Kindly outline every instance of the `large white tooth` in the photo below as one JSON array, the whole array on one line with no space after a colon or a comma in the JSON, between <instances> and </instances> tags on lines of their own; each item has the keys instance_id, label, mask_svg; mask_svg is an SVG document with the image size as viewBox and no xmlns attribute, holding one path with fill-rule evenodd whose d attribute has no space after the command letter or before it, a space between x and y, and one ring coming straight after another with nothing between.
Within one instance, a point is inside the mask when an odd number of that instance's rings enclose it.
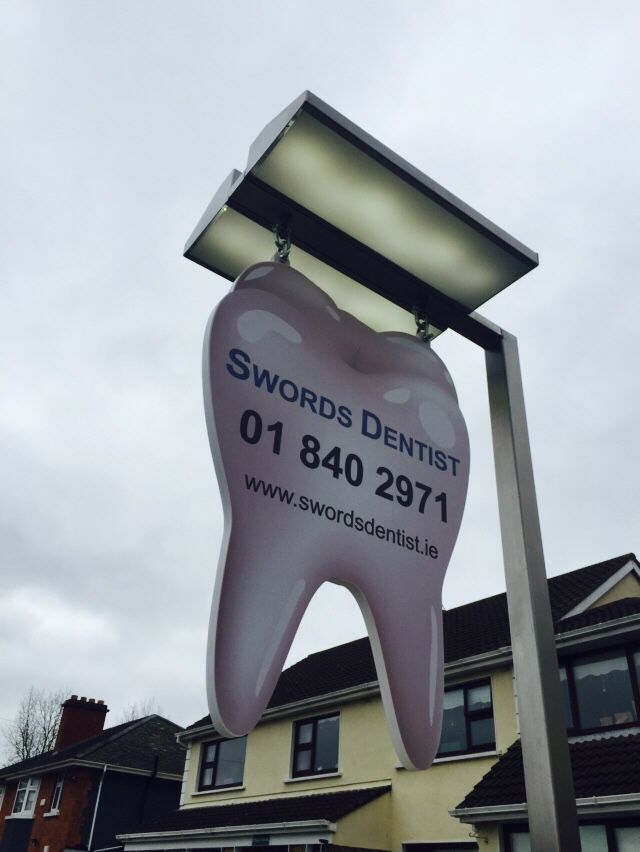
<instances>
[{"instance_id":1,"label":"large white tooth","mask_svg":"<svg viewBox=\"0 0 640 852\"><path fill-rule=\"evenodd\" d=\"M450 378L438 356L426 345L404 334L377 334L335 305L327 295L288 265L262 262L244 272L213 314L204 340L204 389L208 431L225 509L225 533L215 584L208 651L208 695L213 722L224 735L237 736L252 730L267 706L304 611L319 585L327 580L348 586L361 606L369 632L392 739L404 766L422 768L431 764L440 735L443 664L441 587L463 513L469 470L468 436ZM363 482L354 486L322 465L310 470L300 460L303 435L312 435L319 441L321 457L340 446L342 468L349 453L362 459ZM398 502L395 485L388 487L392 500L375 493L387 475L376 473L381 466L413 483L414 503L405 507ZM260 439L251 444L240 436L240 421L245 411L258 412L263 427ZM269 496L259 483L288 491L291 501ZM325 507L322 517L310 510L310 499ZM431 490L420 513L417 506L426 492L416 482ZM267 426L283 423L281 437ZM255 417L251 415L249 437L254 438Z\"/></svg>"}]
</instances>

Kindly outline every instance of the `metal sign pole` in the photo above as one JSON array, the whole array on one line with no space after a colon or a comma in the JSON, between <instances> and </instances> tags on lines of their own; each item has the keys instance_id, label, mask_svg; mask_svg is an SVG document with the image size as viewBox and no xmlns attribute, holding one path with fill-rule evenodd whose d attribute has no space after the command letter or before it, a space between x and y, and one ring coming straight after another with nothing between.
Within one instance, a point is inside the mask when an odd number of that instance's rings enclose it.
<instances>
[{"instance_id":1,"label":"metal sign pole","mask_svg":"<svg viewBox=\"0 0 640 852\"><path fill-rule=\"evenodd\" d=\"M516 338L505 331L494 329L500 333L498 347L486 350L486 361L507 597L514 668L517 686L522 748L532 852L580 852L574 788L562 704L554 631L547 584L526 417L523 390Z\"/></svg>"}]
</instances>

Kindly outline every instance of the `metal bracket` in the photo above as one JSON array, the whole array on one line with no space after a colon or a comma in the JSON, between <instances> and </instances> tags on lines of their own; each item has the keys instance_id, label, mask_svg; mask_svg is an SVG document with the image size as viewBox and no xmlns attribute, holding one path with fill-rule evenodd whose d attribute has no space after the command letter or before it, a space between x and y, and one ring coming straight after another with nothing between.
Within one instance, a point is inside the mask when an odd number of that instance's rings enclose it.
<instances>
[{"instance_id":1,"label":"metal bracket","mask_svg":"<svg viewBox=\"0 0 640 852\"><path fill-rule=\"evenodd\" d=\"M272 230L276 247L276 253L273 259L285 264L289 264L289 255L291 247L291 229L290 222L286 221L274 225Z\"/></svg>"},{"instance_id":2,"label":"metal bracket","mask_svg":"<svg viewBox=\"0 0 640 852\"><path fill-rule=\"evenodd\" d=\"M421 309L416 306L413 311L416 324L416 335L428 345L435 335L429 331L430 326L429 319L426 308Z\"/></svg>"}]
</instances>

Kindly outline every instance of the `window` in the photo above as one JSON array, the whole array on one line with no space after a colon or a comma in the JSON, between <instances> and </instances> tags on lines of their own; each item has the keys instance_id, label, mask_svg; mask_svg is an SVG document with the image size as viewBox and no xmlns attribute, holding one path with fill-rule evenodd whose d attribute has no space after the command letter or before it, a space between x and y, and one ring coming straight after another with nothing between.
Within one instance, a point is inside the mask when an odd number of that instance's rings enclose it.
<instances>
[{"instance_id":1,"label":"window","mask_svg":"<svg viewBox=\"0 0 640 852\"><path fill-rule=\"evenodd\" d=\"M561 666L559 671L560 677L565 725L568 730L574 727L573 718L573 714L569 690L567 671L565 666Z\"/></svg>"},{"instance_id":2,"label":"window","mask_svg":"<svg viewBox=\"0 0 640 852\"><path fill-rule=\"evenodd\" d=\"M57 811L59 808L64 779L62 775L58 775L56 779L54 787L49 811L52 812Z\"/></svg>"},{"instance_id":3,"label":"window","mask_svg":"<svg viewBox=\"0 0 640 852\"><path fill-rule=\"evenodd\" d=\"M490 681L487 681L446 690L444 694L442 733L438 752L438 756L443 756L485 751L495 749L495 734Z\"/></svg>"},{"instance_id":4,"label":"window","mask_svg":"<svg viewBox=\"0 0 640 852\"><path fill-rule=\"evenodd\" d=\"M1 809L4 800L5 788L4 786L0 784L0 807Z\"/></svg>"},{"instance_id":5,"label":"window","mask_svg":"<svg viewBox=\"0 0 640 852\"><path fill-rule=\"evenodd\" d=\"M333 772L337 771L338 759L339 713L333 715L297 721L294 725L292 776L296 777Z\"/></svg>"},{"instance_id":6,"label":"window","mask_svg":"<svg viewBox=\"0 0 640 852\"><path fill-rule=\"evenodd\" d=\"M18 782L17 789L12 814L33 814L40 781L39 777L29 777Z\"/></svg>"},{"instance_id":7,"label":"window","mask_svg":"<svg viewBox=\"0 0 640 852\"><path fill-rule=\"evenodd\" d=\"M596 822L581 824L579 829L582 852L636 852L640 847L640 825L629 821L616 821ZM510 830L506 838L506 852L531 852L530 836L526 827Z\"/></svg>"},{"instance_id":8,"label":"window","mask_svg":"<svg viewBox=\"0 0 640 852\"><path fill-rule=\"evenodd\" d=\"M531 847L529 835L527 831L515 831L510 833L508 840L509 840L508 846L509 852L531 852Z\"/></svg>"},{"instance_id":9,"label":"window","mask_svg":"<svg viewBox=\"0 0 640 852\"><path fill-rule=\"evenodd\" d=\"M227 740L220 740L203 744L201 748L201 760L198 790L206 790L237 786L243 783L244 766L246 747L246 736Z\"/></svg>"},{"instance_id":10,"label":"window","mask_svg":"<svg viewBox=\"0 0 640 852\"><path fill-rule=\"evenodd\" d=\"M624 649L585 655L566 661L560 668L565 720L568 730L572 733L589 732L631 725L638 722L638 664L640 660L640 652L633 653Z\"/></svg>"},{"instance_id":11,"label":"window","mask_svg":"<svg viewBox=\"0 0 640 852\"><path fill-rule=\"evenodd\" d=\"M617 847L617 852L632 852L637 851L640 847L640 826L626 826L614 828L615 839Z\"/></svg>"}]
</instances>

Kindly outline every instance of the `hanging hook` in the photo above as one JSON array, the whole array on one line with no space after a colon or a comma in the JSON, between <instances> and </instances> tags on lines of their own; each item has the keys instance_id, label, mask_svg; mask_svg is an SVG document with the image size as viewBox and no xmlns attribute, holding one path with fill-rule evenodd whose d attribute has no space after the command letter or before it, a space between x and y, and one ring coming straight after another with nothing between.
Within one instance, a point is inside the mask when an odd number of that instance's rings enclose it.
<instances>
[{"instance_id":1,"label":"hanging hook","mask_svg":"<svg viewBox=\"0 0 640 852\"><path fill-rule=\"evenodd\" d=\"M421 309L416 306L414 309L414 317L416 324L416 335L428 345L434 336L429 330L430 326L428 316L426 309Z\"/></svg>"},{"instance_id":2,"label":"hanging hook","mask_svg":"<svg viewBox=\"0 0 640 852\"><path fill-rule=\"evenodd\" d=\"M276 254L273 259L285 264L289 264L289 255L291 247L291 229L289 221L281 223L275 224L272 229L273 234L276 247Z\"/></svg>"}]
</instances>

